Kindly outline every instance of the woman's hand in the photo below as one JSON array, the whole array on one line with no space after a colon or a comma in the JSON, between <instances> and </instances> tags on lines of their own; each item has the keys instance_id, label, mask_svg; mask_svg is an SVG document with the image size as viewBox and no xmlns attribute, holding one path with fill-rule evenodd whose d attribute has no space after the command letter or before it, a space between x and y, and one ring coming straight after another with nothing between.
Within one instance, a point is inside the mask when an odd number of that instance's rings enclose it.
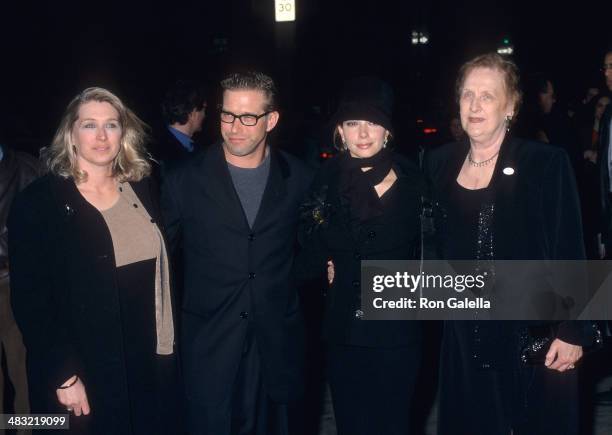
<instances>
[{"instance_id":1,"label":"woman's hand","mask_svg":"<svg viewBox=\"0 0 612 435\"><path fill-rule=\"evenodd\" d=\"M61 386L73 385L67 388L63 389L60 388L56 389L58 400L69 412L74 411L75 416L86 415L90 414L90 405L89 405L85 387L81 380L74 375Z\"/></svg>"},{"instance_id":2,"label":"woman's hand","mask_svg":"<svg viewBox=\"0 0 612 435\"><path fill-rule=\"evenodd\" d=\"M328 260L327 265L327 276L329 285L331 285L333 283L335 274L335 270L333 262L330 260Z\"/></svg>"},{"instance_id":3,"label":"woman's hand","mask_svg":"<svg viewBox=\"0 0 612 435\"><path fill-rule=\"evenodd\" d=\"M569 344L559 339L554 339L546 356L545 365L548 369L558 370L559 372L563 372L569 369L574 369L576 364L584 354L581 346Z\"/></svg>"}]
</instances>

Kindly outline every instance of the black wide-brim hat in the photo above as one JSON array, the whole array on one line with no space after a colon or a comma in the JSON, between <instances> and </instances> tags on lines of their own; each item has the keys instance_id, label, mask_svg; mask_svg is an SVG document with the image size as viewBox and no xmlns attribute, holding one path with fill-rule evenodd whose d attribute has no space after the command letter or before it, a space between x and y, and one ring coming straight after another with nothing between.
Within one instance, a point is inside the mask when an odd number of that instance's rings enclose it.
<instances>
[{"instance_id":1,"label":"black wide-brim hat","mask_svg":"<svg viewBox=\"0 0 612 435\"><path fill-rule=\"evenodd\" d=\"M341 99L337 110L331 120L334 126L348 120L364 120L378 124L392 132L393 91L390 85L380 79L373 77L361 77L349 81L345 84Z\"/></svg>"}]
</instances>

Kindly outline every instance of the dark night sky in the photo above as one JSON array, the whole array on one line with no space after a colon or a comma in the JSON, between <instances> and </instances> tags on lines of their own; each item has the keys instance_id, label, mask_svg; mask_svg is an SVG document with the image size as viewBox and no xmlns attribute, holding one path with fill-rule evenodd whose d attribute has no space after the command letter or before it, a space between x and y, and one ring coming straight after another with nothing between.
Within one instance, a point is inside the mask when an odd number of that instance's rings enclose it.
<instances>
[{"instance_id":1,"label":"dark night sky","mask_svg":"<svg viewBox=\"0 0 612 435\"><path fill-rule=\"evenodd\" d=\"M571 7L560 7L561 2L430 1L420 5L411 1L347 1L299 0L297 25L273 23L273 0L226 0L189 3L174 1L162 5L104 2L68 6L60 2L26 3L4 7L1 29L4 78L0 84L3 130L28 130L36 142L48 140L68 100L87 85L102 85L115 91L146 120L154 121L163 89L176 77L192 77L210 81L213 87L225 72L234 68L253 66L272 72L284 90L286 107L297 113L306 105L315 104L328 107L343 79L358 74L375 73L389 80L395 87L399 105L414 114L439 105L451 111L452 84L459 65L473 55L495 49L505 35L510 38L516 49L515 59L524 73L542 71L551 73L562 97L568 98L583 92L587 85L598 77L602 54L612 35L601 1L583 1ZM430 33L430 46L416 50L410 45L410 32L414 27ZM221 53L215 50L215 39L227 40L226 50Z\"/></svg>"}]
</instances>

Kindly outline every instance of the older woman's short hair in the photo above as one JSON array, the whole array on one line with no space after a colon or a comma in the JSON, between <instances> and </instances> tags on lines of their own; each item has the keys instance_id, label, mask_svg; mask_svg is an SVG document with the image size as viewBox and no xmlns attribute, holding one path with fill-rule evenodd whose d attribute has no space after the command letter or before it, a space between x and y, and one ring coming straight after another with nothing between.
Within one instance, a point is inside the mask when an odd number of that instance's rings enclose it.
<instances>
[{"instance_id":1,"label":"older woman's short hair","mask_svg":"<svg viewBox=\"0 0 612 435\"><path fill-rule=\"evenodd\" d=\"M522 101L522 91L521 91L519 70L514 62L496 53L487 53L470 60L462 65L459 71L455 89L457 102L459 101L462 91L465 79L470 72L477 68L487 68L496 70L502 73L507 97L514 100L514 113L513 122L516 118Z\"/></svg>"},{"instance_id":2,"label":"older woman's short hair","mask_svg":"<svg viewBox=\"0 0 612 435\"><path fill-rule=\"evenodd\" d=\"M86 181L87 173L78 167L76 149L72 141L72 129L78 118L79 110L82 105L92 101L109 103L119 114L119 122L122 129L122 133L119 152L113 163L112 175L120 181L138 181L151 173L151 167L145 145L148 138L147 132L148 126L135 115L116 95L105 89L97 87L92 87L86 89L76 96L68 105L62 117L61 121L50 146L43 149L41 153L41 157L46 168L50 172L65 178L73 178L77 184Z\"/></svg>"}]
</instances>

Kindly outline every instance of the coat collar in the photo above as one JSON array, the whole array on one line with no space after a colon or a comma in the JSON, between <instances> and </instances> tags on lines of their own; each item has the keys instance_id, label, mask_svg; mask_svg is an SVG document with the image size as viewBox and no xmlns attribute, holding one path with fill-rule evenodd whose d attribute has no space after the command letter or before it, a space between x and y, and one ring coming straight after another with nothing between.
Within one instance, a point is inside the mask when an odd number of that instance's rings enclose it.
<instances>
[{"instance_id":1,"label":"coat collar","mask_svg":"<svg viewBox=\"0 0 612 435\"><path fill-rule=\"evenodd\" d=\"M52 175L51 177L57 197L57 201L66 217L71 217L77 213L80 215L87 216L88 219L102 221L102 214L82 196L72 178L65 178ZM137 182L130 182L131 186L150 216L156 220L160 221L160 215L157 203L154 203L151 196L149 179L146 178Z\"/></svg>"},{"instance_id":2,"label":"coat collar","mask_svg":"<svg viewBox=\"0 0 612 435\"><path fill-rule=\"evenodd\" d=\"M514 250L514 233L508 228L514 228L518 223L514 221L518 208L516 190L517 181L521 175L519 157L523 141L508 134L503 141L489 187L495 208L494 215L494 231L496 239L496 258L512 258ZM466 140L455 145L449 156L448 170L441 174L445 181L441 186L441 195L447 198L452 189L469 149L469 142Z\"/></svg>"},{"instance_id":3,"label":"coat collar","mask_svg":"<svg viewBox=\"0 0 612 435\"><path fill-rule=\"evenodd\" d=\"M522 140L507 135L500 148L499 156L489 185L496 193L501 190L506 191L512 187L518 171L517 166L517 155L520 150ZM467 155L469 151L469 141L467 140L455 144L450 154L448 170L443 174L445 188L449 188L455 182Z\"/></svg>"},{"instance_id":4,"label":"coat collar","mask_svg":"<svg viewBox=\"0 0 612 435\"><path fill-rule=\"evenodd\" d=\"M284 156L277 150L272 147L269 148L270 156L270 171L259 209L252 228L249 227L246 217L229 171L221 143L211 147L208 153L203 156L203 170L205 174L210 174L205 181L205 189L227 212L230 221L233 225L241 227L246 231L259 231L276 219L275 211L282 200L287 194L287 179L291 176L289 165Z\"/></svg>"}]
</instances>

